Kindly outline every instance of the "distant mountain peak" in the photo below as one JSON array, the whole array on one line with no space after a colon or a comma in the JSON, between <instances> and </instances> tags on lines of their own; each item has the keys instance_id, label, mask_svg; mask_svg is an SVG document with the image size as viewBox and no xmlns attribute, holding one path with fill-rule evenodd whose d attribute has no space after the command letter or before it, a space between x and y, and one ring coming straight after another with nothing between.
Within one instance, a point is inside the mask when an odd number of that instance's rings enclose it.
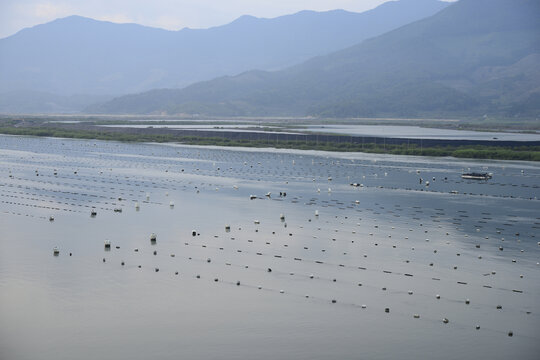
<instances>
[{"instance_id":1,"label":"distant mountain peak","mask_svg":"<svg viewBox=\"0 0 540 360\"><path fill-rule=\"evenodd\" d=\"M537 18L540 9L540 0L462 0L429 17L406 25L346 49L312 59L284 70L270 72L252 71L229 77L221 77L210 81L197 83L180 90L169 90L157 96L146 92L132 97L120 97L92 110L107 113L195 113L208 115L247 116L304 116L309 115L325 117L454 117L489 116L538 119L540 115L540 70L540 23ZM412 0L405 0L397 4L413 4Z\"/></svg>"},{"instance_id":2,"label":"distant mountain peak","mask_svg":"<svg viewBox=\"0 0 540 360\"><path fill-rule=\"evenodd\" d=\"M321 56L350 46L430 15L444 8L445 4L432 0L430 6L418 6L411 1L407 11L395 11L396 2L362 13L354 13L343 10L333 10L322 12L307 10L294 14L268 19L245 15L228 24L208 29L186 29L171 31L134 24L120 24L92 19L78 15L69 16L22 31L0 41L0 93L28 90L68 96L72 94L117 95L142 92L155 88L182 88L191 84L223 76L232 76L254 69L265 71L283 69L316 56Z\"/></svg>"}]
</instances>

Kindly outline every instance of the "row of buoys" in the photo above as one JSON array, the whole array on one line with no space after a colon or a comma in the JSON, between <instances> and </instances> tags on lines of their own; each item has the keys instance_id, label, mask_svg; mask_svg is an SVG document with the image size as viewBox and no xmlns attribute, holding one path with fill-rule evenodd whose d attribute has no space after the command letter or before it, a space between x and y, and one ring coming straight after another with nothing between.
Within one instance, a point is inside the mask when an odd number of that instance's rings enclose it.
<instances>
[{"instance_id":1,"label":"row of buoys","mask_svg":"<svg viewBox=\"0 0 540 360\"><path fill-rule=\"evenodd\" d=\"M446 318L444 318L442 322L447 323L450 321ZM470 303L470 299L466 299L464 303L469 304ZM421 317L417 314L414 314L413 318L417 318ZM335 303L338 302L334 299L332 299L331 303ZM389 308L385 308L385 312L390 312ZM435 298L440 299L440 295L437 294ZM497 309L501 309L503 307L499 305L498 304ZM236 285L240 286L240 281L237 281ZM480 329L480 325L476 325L476 329ZM513 335L513 332L509 332L508 335L511 336ZM412 295L412 291L408 291L409 295ZM55 249L55 253L59 252L56 247ZM212 260L208 257L207 262L209 262ZM315 277L311 273L310 278L311 278ZM269 268L268 269L268 273L269 272L273 271ZM281 293L285 292L282 290L280 290L280 294ZM108 243L110 247L110 242L106 242L106 244ZM365 308L365 305L362 305L362 308ZM156 268L156 272L160 270ZM218 281L217 277L214 281ZM200 275L198 275L197 278L200 278ZM171 256L175 257L174 256L173 253ZM123 261L121 265L124 265ZM310 295L306 295L307 298ZM154 234L151 236L154 237ZM260 285L259 288L261 288Z\"/></svg>"},{"instance_id":2,"label":"row of buoys","mask_svg":"<svg viewBox=\"0 0 540 360\"><path fill-rule=\"evenodd\" d=\"M449 319L445 317L441 320L445 324L449 324ZM414 319L419 319L420 315L416 313L412 315ZM390 313L390 308L386 307L384 310L385 313ZM514 336L513 335L513 331L510 331L506 334L510 337ZM329 301L333 304L337 303L337 299L332 299ZM367 305L363 304L360 306L363 310L367 308ZM235 284L240 287L241 281L237 280ZM202 276L198 273L195 277L199 280ZM480 330L480 325L475 325L475 330ZM284 294L285 292L282 288L279 291L280 294ZM213 278L214 282L219 282L219 278ZM306 298L310 298L310 294L305 294L304 297ZM257 285L257 289L261 290L263 286ZM212 260L208 257L207 261L209 264ZM123 267L126 263L122 260L121 264ZM155 272L159 272L159 268L155 267ZM55 246L55 254L59 253ZM178 275L179 273L177 270L174 275ZM469 299L466 299L466 303L469 304ZM170 255L174 258L174 253ZM269 267L268 272L272 271ZM502 308L499 304L498 309ZM105 262L105 258L103 258L103 262ZM141 264L137 267L141 268ZM309 277L313 278L313 274ZM436 298L440 298L439 294ZM411 291L408 292L411 294Z\"/></svg>"}]
</instances>

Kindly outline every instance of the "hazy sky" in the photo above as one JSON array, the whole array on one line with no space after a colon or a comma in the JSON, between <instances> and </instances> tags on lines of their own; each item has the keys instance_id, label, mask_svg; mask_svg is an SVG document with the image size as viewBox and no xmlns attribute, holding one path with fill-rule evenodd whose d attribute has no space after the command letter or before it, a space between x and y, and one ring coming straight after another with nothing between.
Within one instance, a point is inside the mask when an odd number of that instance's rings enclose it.
<instances>
[{"instance_id":1,"label":"hazy sky","mask_svg":"<svg viewBox=\"0 0 540 360\"><path fill-rule=\"evenodd\" d=\"M11 35L23 28L32 26L70 15L79 15L97 19L123 23L130 22L173 30L177 30L185 27L202 28L225 24L242 15L248 14L260 17L274 17L307 9L321 11L339 8L360 13L390 0L48 0L0 0L0 38Z\"/></svg>"}]
</instances>

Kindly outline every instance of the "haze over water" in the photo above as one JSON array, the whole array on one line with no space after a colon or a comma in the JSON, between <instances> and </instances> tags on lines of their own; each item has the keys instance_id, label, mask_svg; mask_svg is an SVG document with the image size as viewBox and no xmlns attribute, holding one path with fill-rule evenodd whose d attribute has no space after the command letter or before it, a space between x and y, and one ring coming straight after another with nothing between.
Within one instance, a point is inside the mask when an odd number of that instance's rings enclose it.
<instances>
[{"instance_id":1,"label":"haze over water","mask_svg":"<svg viewBox=\"0 0 540 360\"><path fill-rule=\"evenodd\" d=\"M454 358L535 359L539 351L540 260L538 202L540 168L535 163L444 159L290 151L232 149L0 136L0 324L1 359L150 359L248 359L381 359ZM489 181L462 180L460 174L470 170L494 173ZM149 240L152 233L157 236L155 245ZM112 249L103 248L108 239Z\"/></svg>"}]
</instances>

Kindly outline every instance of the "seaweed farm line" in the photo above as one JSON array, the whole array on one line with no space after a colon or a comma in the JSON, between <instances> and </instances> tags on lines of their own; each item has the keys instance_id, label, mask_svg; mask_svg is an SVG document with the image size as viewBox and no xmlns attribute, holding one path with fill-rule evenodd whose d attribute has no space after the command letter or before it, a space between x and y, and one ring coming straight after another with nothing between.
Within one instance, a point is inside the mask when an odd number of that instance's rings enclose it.
<instances>
[{"instance_id":1,"label":"seaweed farm line","mask_svg":"<svg viewBox=\"0 0 540 360\"><path fill-rule=\"evenodd\" d=\"M410 359L537 358L540 351L540 165L526 162L488 161L308 151L222 148L7 136L0 138L0 359L181 359ZM461 173L493 173L488 180L461 179Z\"/></svg>"}]
</instances>

